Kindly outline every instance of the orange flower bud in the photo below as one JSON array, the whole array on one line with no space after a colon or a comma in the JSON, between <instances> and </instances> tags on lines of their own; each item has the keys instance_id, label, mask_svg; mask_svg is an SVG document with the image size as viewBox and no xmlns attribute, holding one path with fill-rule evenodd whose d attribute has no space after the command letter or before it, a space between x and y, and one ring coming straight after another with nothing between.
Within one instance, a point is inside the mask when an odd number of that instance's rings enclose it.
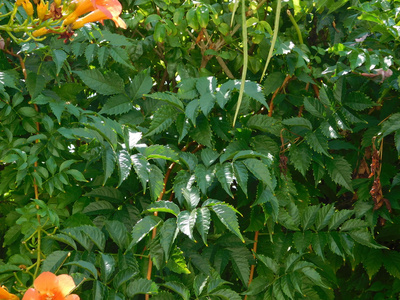
<instances>
[{"instance_id":1,"label":"orange flower bud","mask_svg":"<svg viewBox=\"0 0 400 300\"><path fill-rule=\"evenodd\" d=\"M16 3L17 6L21 6L24 1L25 0L17 0Z\"/></svg>"},{"instance_id":2,"label":"orange flower bud","mask_svg":"<svg viewBox=\"0 0 400 300\"><path fill-rule=\"evenodd\" d=\"M43 35L47 34L51 32L50 30L44 27L42 28L41 28L32 32L33 37L39 37Z\"/></svg>"},{"instance_id":3,"label":"orange flower bud","mask_svg":"<svg viewBox=\"0 0 400 300\"><path fill-rule=\"evenodd\" d=\"M32 16L34 12L33 6L31 2L28 0L24 0L24 2L22 2L22 5L28 16Z\"/></svg>"},{"instance_id":4,"label":"orange flower bud","mask_svg":"<svg viewBox=\"0 0 400 300\"><path fill-rule=\"evenodd\" d=\"M44 3L42 0L37 6L37 12L38 18L43 21L48 11L48 2Z\"/></svg>"}]
</instances>

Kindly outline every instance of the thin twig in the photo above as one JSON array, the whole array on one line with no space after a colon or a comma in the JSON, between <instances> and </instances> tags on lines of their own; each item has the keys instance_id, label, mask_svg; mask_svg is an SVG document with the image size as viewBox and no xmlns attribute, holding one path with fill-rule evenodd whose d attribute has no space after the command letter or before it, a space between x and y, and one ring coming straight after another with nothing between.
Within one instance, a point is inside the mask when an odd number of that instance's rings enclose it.
<instances>
[{"instance_id":1,"label":"thin twig","mask_svg":"<svg viewBox=\"0 0 400 300\"><path fill-rule=\"evenodd\" d=\"M285 88L285 87L291 78L291 76L289 75L287 75L284 81L280 87L275 91L272 97L270 102L268 116L271 118L274 107L274 100L278 93Z\"/></svg>"},{"instance_id":2,"label":"thin twig","mask_svg":"<svg viewBox=\"0 0 400 300\"><path fill-rule=\"evenodd\" d=\"M216 59L222 68L225 73L228 77L228 78L232 79L236 79L235 78L227 66L224 61L220 56L216 56Z\"/></svg>"}]
</instances>

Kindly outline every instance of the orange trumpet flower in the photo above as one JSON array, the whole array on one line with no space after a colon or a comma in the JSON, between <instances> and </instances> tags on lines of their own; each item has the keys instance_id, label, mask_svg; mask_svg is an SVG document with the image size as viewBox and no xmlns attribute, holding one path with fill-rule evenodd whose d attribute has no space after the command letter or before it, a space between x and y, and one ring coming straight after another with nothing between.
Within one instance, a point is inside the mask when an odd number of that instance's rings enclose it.
<instances>
[{"instance_id":1,"label":"orange trumpet flower","mask_svg":"<svg viewBox=\"0 0 400 300\"><path fill-rule=\"evenodd\" d=\"M34 288L30 288L25 294L22 300L80 300L79 296L75 294L69 294L76 286L71 276L67 275L61 275L57 276L50 272L44 272L35 279L34 284Z\"/></svg>"},{"instance_id":2,"label":"orange trumpet flower","mask_svg":"<svg viewBox=\"0 0 400 300\"><path fill-rule=\"evenodd\" d=\"M0 287L0 299L3 300L19 300L19 297L15 295L8 292L4 287Z\"/></svg>"},{"instance_id":3,"label":"orange trumpet flower","mask_svg":"<svg viewBox=\"0 0 400 300\"><path fill-rule=\"evenodd\" d=\"M92 12L96 12L96 18L99 18L99 14L97 11L102 12L106 17L101 16L101 19L94 20L112 19L119 26L123 27L122 24L126 24L122 21L117 20L122 11L122 7L121 3L117 0L78 0L76 9L72 13L67 16L63 23L64 26L71 24L77 20L81 16L87 13Z\"/></svg>"},{"instance_id":4,"label":"orange trumpet flower","mask_svg":"<svg viewBox=\"0 0 400 300\"><path fill-rule=\"evenodd\" d=\"M126 29L127 28L126 24L119 16L119 14L116 15L111 17L111 18L102 11L98 9L79 19L72 25L72 29L78 29L84 26L85 24L93 22L99 21L103 24L102 20L109 19L113 20L116 26L119 27Z\"/></svg>"}]
</instances>

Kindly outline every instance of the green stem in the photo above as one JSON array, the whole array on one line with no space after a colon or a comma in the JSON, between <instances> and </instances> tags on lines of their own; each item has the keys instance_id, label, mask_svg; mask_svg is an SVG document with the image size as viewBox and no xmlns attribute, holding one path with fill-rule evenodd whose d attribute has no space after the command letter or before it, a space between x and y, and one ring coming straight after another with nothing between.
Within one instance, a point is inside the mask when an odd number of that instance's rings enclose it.
<instances>
[{"instance_id":1,"label":"green stem","mask_svg":"<svg viewBox=\"0 0 400 300\"><path fill-rule=\"evenodd\" d=\"M37 247L37 256L36 267L34 275L34 279L36 279L38 275L40 267L41 253L41 228L38 229L38 234L37 238L38 242Z\"/></svg>"},{"instance_id":2,"label":"green stem","mask_svg":"<svg viewBox=\"0 0 400 300\"><path fill-rule=\"evenodd\" d=\"M242 72L241 83L238 100L233 122L233 128L235 125L236 121L240 108L243 96L244 89L247 72L248 62L248 45L247 32L246 15L246 11L245 0L242 0L242 32L243 54L243 67Z\"/></svg>"},{"instance_id":3,"label":"green stem","mask_svg":"<svg viewBox=\"0 0 400 300\"><path fill-rule=\"evenodd\" d=\"M287 10L287 14L295 29L297 33L300 45L301 44L303 44L303 40L301 32L299 27L293 16L294 15L292 15L290 10Z\"/></svg>"},{"instance_id":4,"label":"green stem","mask_svg":"<svg viewBox=\"0 0 400 300\"><path fill-rule=\"evenodd\" d=\"M276 41L279 29L280 14L281 8L281 0L277 0L276 15L275 14L274 30L273 37L271 42L271 46L268 54L267 61L262 74L260 81L264 78L265 74L271 58L272 58L272 56Z\"/></svg>"}]
</instances>

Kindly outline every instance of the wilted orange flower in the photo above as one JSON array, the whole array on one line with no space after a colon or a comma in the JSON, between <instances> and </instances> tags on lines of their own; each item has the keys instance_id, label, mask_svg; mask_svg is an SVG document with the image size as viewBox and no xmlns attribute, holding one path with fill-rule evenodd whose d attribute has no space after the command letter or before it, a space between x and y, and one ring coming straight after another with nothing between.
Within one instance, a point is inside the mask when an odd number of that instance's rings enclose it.
<instances>
[{"instance_id":1,"label":"wilted orange flower","mask_svg":"<svg viewBox=\"0 0 400 300\"><path fill-rule=\"evenodd\" d=\"M126 28L125 23L119 17L122 11L122 7L121 3L117 0L77 0L77 6L75 10L70 14L66 18L63 23L64 26L71 24L77 20L81 16L92 11L93 15L86 20L95 20L93 21L88 21L82 24L96 21L100 21L106 19L112 19L116 24L116 25L121 27ZM79 28L83 26L78 27Z\"/></svg>"},{"instance_id":2,"label":"wilted orange flower","mask_svg":"<svg viewBox=\"0 0 400 300\"><path fill-rule=\"evenodd\" d=\"M25 294L22 300L80 300L79 296L75 294L69 294L76 286L71 276L67 275L61 275L57 276L50 272L44 272L35 279L34 284L34 288L30 288Z\"/></svg>"},{"instance_id":3,"label":"wilted orange flower","mask_svg":"<svg viewBox=\"0 0 400 300\"><path fill-rule=\"evenodd\" d=\"M15 295L8 292L4 287L0 287L0 299L3 300L19 300L19 297Z\"/></svg>"}]
</instances>

